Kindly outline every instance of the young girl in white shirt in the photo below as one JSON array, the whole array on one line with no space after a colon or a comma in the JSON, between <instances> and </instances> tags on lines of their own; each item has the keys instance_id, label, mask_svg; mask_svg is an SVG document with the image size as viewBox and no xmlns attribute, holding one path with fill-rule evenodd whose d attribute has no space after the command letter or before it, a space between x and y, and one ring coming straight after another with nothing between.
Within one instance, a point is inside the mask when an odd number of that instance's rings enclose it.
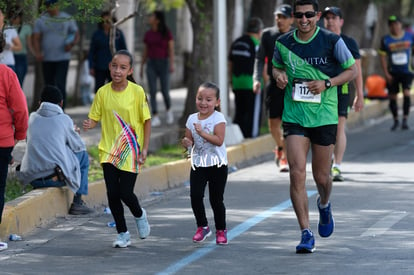
<instances>
[{"instance_id":1,"label":"young girl in white shirt","mask_svg":"<svg viewBox=\"0 0 414 275\"><path fill-rule=\"evenodd\" d=\"M211 231L208 225L203 201L206 185L209 184L209 197L214 216L216 231L216 243L219 245L224 245L228 243L226 225L226 209L224 203L224 194L228 171L228 165L226 147L224 143L226 121L224 115L219 112L220 108L219 88L214 84L209 82L205 82L199 86L196 97L196 105L198 112L190 115L186 123L186 127L185 136L182 141L182 145L190 151L191 158L190 189L191 204L197 225L197 230L193 238L193 242L202 242L211 235Z\"/></svg>"}]
</instances>

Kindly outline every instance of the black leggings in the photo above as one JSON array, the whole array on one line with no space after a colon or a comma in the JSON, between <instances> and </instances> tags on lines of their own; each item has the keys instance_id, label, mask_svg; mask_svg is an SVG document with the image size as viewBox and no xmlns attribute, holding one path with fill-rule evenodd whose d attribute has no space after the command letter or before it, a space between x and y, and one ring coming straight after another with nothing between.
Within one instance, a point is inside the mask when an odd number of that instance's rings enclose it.
<instances>
[{"instance_id":1,"label":"black leggings","mask_svg":"<svg viewBox=\"0 0 414 275\"><path fill-rule=\"evenodd\" d=\"M117 233L126 232L127 228L124 213L124 209L122 203L123 201L130 210L134 217L142 217L142 211L137 197L134 193L134 188L137 177L138 174L124 171L120 170L111 164L109 163L104 163L102 164L105 183L107 191L107 195L109 207L111 211L116 224Z\"/></svg>"},{"instance_id":2,"label":"black leggings","mask_svg":"<svg viewBox=\"0 0 414 275\"><path fill-rule=\"evenodd\" d=\"M192 209L196 219L197 227L203 227L208 225L204 204L203 202L206 185L209 184L209 199L214 214L215 226L216 230L222 230L226 229L226 209L224 203L224 193L227 180L228 170L227 166L216 167L218 166L213 166L211 167L197 167L195 170L191 169L190 176L190 193Z\"/></svg>"},{"instance_id":3,"label":"black leggings","mask_svg":"<svg viewBox=\"0 0 414 275\"><path fill-rule=\"evenodd\" d=\"M5 197L5 193L6 183L8 171L8 167L11 157L11 153L13 149L13 147L1 147L0 150L0 224L1 224L3 209L4 209Z\"/></svg>"}]
</instances>

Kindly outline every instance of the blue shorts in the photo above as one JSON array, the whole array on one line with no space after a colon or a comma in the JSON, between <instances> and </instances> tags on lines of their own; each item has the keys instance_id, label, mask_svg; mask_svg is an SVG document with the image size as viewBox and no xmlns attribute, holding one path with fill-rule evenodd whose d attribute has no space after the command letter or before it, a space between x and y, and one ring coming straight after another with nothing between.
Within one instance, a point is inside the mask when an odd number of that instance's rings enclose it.
<instances>
[{"instance_id":1,"label":"blue shorts","mask_svg":"<svg viewBox=\"0 0 414 275\"><path fill-rule=\"evenodd\" d=\"M306 137L310 139L311 143L323 146L328 146L336 143L337 124L326 125L322 126L309 128L310 127L303 127L299 124L283 122L283 132L285 138L290 135L297 135Z\"/></svg>"}]
</instances>

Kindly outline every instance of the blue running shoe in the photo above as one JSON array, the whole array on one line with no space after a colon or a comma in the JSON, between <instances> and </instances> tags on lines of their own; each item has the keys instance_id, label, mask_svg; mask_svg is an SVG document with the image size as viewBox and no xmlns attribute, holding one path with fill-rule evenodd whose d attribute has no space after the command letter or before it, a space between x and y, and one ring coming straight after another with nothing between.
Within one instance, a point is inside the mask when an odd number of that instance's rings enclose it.
<instances>
[{"instance_id":1,"label":"blue running shoe","mask_svg":"<svg viewBox=\"0 0 414 275\"><path fill-rule=\"evenodd\" d=\"M334 229L334 221L331 210L331 203L325 208L321 209L320 206L320 198L319 196L317 200L317 204L319 211L320 215L319 219L318 228L319 235L322 237L328 237L333 233Z\"/></svg>"},{"instance_id":2,"label":"blue running shoe","mask_svg":"<svg viewBox=\"0 0 414 275\"><path fill-rule=\"evenodd\" d=\"M312 253L315 249L315 242L313 234L309 229L306 229L302 230L301 242L296 247L296 253L300 254L307 253Z\"/></svg>"}]
</instances>

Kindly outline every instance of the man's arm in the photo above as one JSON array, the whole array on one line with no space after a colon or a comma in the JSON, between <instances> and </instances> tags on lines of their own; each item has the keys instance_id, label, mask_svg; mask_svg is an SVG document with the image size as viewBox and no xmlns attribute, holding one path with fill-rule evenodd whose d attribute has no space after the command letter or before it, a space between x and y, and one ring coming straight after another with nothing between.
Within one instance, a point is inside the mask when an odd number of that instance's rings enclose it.
<instances>
[{"instance_id":1,"label":"man's arm","mask_svg":"<svg viewBox=\"0 0 414 275\"><path fill-rule=\"evenodd\" d=\"M359 111L363 109L364 105L363 83L361 64L361 60L360 59L356 59L355 62L357 69L357 75L355 79L354 78L354 83L356 91L356 94L354 99L353 106L354 110L358 112Z\"/></svg>"},{"instance_id":2,"label":"man's arm","mask_svg":"<svg viewBox=\"0 0 414 275\"><path fill-rule=\"evenodd\" d=\"M356 77L358 72L357 67L354 62L352 66L346 69L342 72L336 76L329 79L331 83L331 86L337 86L351 81ZM325 84L325 80L316 80L308 82L307 81L308 90L314 94L319 94L326 90Z\"/></svg>"},{"instance_id":3,"label":"man's arm","mask_svg":"<svg viewBox=\"0 0 414 275\"><path fill-rule=\"evenodd\" d=\"M384 73L385 77L388 83L392 81L392 76L389 74L388 69L387 55L385 54L380 53L379 55L380 57L380 61L382 69Z\"/></svg>"},{"instance_id":4,"label":"man's arm","mask_svg":"<svg viewBox=\"0 0 414 275\"><path fill-rule=\"evenodd\" d=\"M273 77L275 80L278 88L282 89L286 89L285 88L288 83L288 78L286 74L285 70L277 68L273 66L272 73Z\"/></svg>"}]
</instances>

